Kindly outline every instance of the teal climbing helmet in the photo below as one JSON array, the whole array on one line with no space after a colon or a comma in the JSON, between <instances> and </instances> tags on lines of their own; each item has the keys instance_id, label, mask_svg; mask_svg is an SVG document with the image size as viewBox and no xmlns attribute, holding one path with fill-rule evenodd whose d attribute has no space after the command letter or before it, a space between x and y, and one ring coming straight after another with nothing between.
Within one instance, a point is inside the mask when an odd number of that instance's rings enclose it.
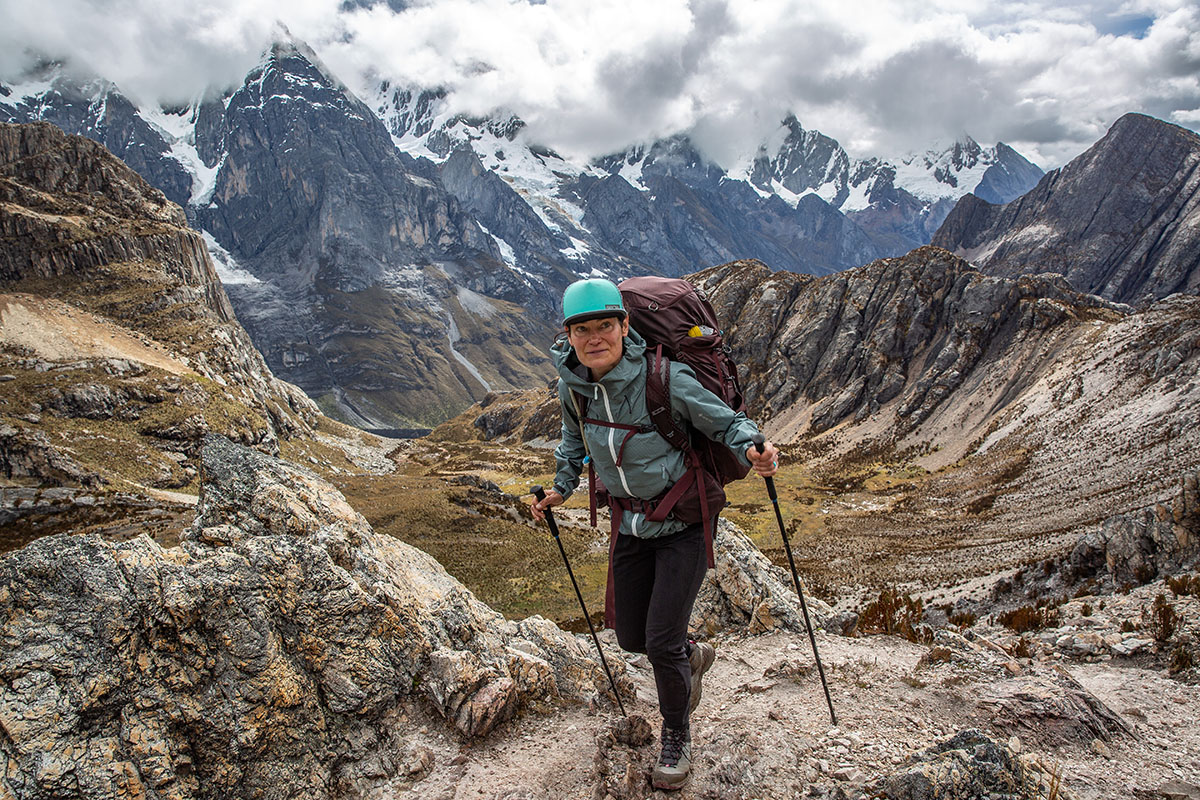
<instances>
[{"instance_id":1,"label":"teal climbing helmet","mask_svg":"<svg viewBox=\"0 0 1200 800\"><path fill-rule=\"evenodd\" d=\"M588 320L613 316L623 319L627 316L619 289L615 284L608 280L599 278L578 280L567 287L563 296L563 326Z\"/></svg>"}]
</instances>

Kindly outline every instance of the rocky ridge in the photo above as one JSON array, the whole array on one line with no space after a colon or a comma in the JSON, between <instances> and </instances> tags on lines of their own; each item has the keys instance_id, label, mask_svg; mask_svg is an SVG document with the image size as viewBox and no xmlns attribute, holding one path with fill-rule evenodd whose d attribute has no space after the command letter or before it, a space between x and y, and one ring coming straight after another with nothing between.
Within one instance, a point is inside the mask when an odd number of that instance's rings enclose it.
<instances>
[{"instance_id":1,"label":"rocky ridge","mask_svg":"<svg viewBox=\"0 0 1200 800\"><path fill-rule=\"evenodd\" d=\"M1190 131L1141 114L1127 114L1114 123L1104 138L1066 166L1045 176L1034 189L1019 199L1000 206L976 197L963 198L933 238L934 244L956 252L990 274L1010 277L1034 271L1061 273L1073 288L1115 301L1144 305L1177 292L1200 294L1200 225L1200 137Z\"/></svg>"},{"instance_id":2,"label":"rocky ridge","mask_svg":"<svg viewBox=\"0 0 1200 800\"><path fill-rule=\"evenodd\" d=\"M965 262L935 248L921 248L901 258L888 259L820 280L785 272L773 272L760 263L738 262L694 275L696 285L709 294L727 328L738 361L745 364L747 401L764 417L773 418L786 409L794 416L802 407L807 430L819 434L849 420L860 423L891 402L901 434L921 425L940 403L955 393L992 349L1020 348L1022 339L1039 338L1058 324L1091 318L1118 319L1121 308L1068 290L1062 282L1035 276L1012 280L992 280ZM1025 360L1011 356L994 360L1019 363Z\"/></svg>"},{"instance_id":3,"label":"rocky ridge","mask_svg":"<svg viewBox=\"0 0 1200 800\"><path fill-rule=\"evenodd\" d=\"M1108 518L1167 503L1197 466L1200 441L1188 421L1200 406L1200 306L1195 298L1178 295L1139 312L1071 291L1059 276L988 277L936 247L819 280L766 271L761 265L735 264L696 276L729 324L735 355L747 368L746 390L776 441L793 442L800 459L830 474L871 474L880 463L907 464L932 472L907 493L860 498L873 510L853 513L828 534L841 530L839 546L810 553L812 565L844 558L863 567L874 564L918 582L941 567L902 559L899 565L877 544L914 535L932 536L959 552L954 572L959 580L1059 554L1084 532L1098 530ZM873 551L855 555L852 540ZM831 507L855 500L830 497ZM997 552L1000 541L1013 546Z\"/></svg>"}]
</instances>

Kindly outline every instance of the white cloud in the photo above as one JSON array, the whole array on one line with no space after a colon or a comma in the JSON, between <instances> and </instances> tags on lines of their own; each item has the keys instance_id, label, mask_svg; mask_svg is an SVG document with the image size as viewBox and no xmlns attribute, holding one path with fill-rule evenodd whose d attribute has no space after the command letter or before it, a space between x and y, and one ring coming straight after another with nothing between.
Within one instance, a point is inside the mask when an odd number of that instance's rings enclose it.
<instances>
[{"instance_id":1,"label":"white cloud","mask_svg":"<svg viewBox=\"0 0 1200 800\"><path fill-rule=\"evenodd\" d=\"M750 150L792 110L803 124L837 138L854 155L895 152L966 132L983 142L1005 140L1045 167L1058 166L1090 145L1123 113L1135 110L1195 128L1200 107L1200 12L1191 0L1103 0L1091 3L989 3L982 0L866 0L848 5L837 0L574 0L424 0L398 12L386 3L348 10L341 0L215 0L200 6L145 0L1 0L0 74L9 78L32 49L53 56L70 55L138 96L185 99L211 83L235 83L257 59L279 21L312 46L349 85L366 86L366 75L450 89L450 103L475 114L506 106L527 120L531 136L563 152L597 154L690 127L709 152L726 163Z\"/></svg>"}]
</instances>

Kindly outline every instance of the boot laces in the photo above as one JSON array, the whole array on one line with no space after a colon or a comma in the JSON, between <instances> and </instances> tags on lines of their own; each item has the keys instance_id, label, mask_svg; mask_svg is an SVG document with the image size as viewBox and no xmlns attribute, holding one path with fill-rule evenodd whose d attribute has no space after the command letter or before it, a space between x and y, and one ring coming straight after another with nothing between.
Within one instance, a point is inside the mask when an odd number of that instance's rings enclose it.
<instances>
[{"instance_id":1,"label":"boot laces","mask_svg":"<svg viewBox=\"0 0 1200 800\"><path fill-rule=\"evenodd\" d=\"M662 731L662 750L659 761L662 766L676 766L682 757L684 748L689 742L689 731L685 728L675 729L664 725Z\"/></svg>"}]
</instances>

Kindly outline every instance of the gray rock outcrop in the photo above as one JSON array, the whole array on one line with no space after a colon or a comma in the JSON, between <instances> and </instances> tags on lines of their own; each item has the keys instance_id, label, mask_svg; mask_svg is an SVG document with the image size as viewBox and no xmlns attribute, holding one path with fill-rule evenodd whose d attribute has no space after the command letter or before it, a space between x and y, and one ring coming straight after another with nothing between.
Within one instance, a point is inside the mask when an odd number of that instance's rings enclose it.
<instances>
[{"instance_id":1,"label":"gray rock outcrop","mask_svg":"<svg viewBox=\"0 0 1200 800\"><path fill-rule=\"evenodd\" d=\"M30 479L58 484L63 483L93 487L100 483L99 475L83 467L68 455L55 448L43 432L35 430L20 430L9 424L0 424L0 476L7 479Z\"/></svg>"},{"instance_id":2,"label":"gray rock outcrop","mask_svg":"<svg viewBox=\"0 0 1200 800\"><path fill-rule=\"evenodd\" d=\"M1048 173L1031 192L1005 205L994 205L975 196L966 196L949 215L931 242L974 262L987 274L1009 277L1029 273L1052 272L1064 275L1072 288L1120 302L1145 304L1177 292L1200 294L1200 136L1188 130L1141 114L1127 114L1116 121L1102 140L1061 169Z\"/></svg>"},{"instance_id":3,"label":"gray rock outcrop","mask_svg":"<svg viewBox=\"0 0 1200 800\"><path fill-rule=\"evenodd\" d=\"M1029 797L1052 796L1072 800L1076 795L1061 786L1048 769L1035 759L1021 755L1005 744L997 742L978 729L968 729L959 732L946 741L928 748L910 759L911 765L883 780L883 796L893 800L970 800L984 797L1010 799Z\"/></svg>"},{"instance_id":4,"label":"gray rock outcrop","mask_svg":"<svg viewBox=\"0 0 1200 800\"><path fill-rule=\"evenodd\" d=\"M720 520L714 538L715 568L709 571L698 594L689 626L690 630L704 636L711 636L722 631L735 630L755 634L778 630L801 633L807 630L800 601L789 573L771 562L742 531L724 520ZM822 628L835 617L833 609L807 592L805 597L812 625ZM833 633L842 633L839 627Z\"/></svg>"},{"instance_id":5,"label":"gray rock outcrop","mask_svg":"<svg viewBox=\"0 0 1200 800\"><path fill-rule=\"evenodd\" d=\"M195 524L180 548L165 550L144 536L118 545L88 535L43 537L0 561L0 717L6 790L17 797L213 797L338 796L360 779L388 777L409 769L405 736L432 713L465 737L483 735L521 709L541 703L599 701L608 681L589 653L590 640L567 634L539 616L513 623L481 603L429 556L396 540L376 534L331 486L308 473L218 437L209 437L204 448L205 483ZM608 655L624 692L632 692L618 653Z\"/></svg>"},{"instance_id":6,"label":"gray rock outcrop","mask_svg":"<svg viewBox=\"0 0 1200 800\"><path fill-rule=\"evenodd\" d=\"M1106 571L1118 585L1147 582L1155 577L1193 567L1200 561L1200 473L1180 476L1178 492L1172 498L1137 511L1108 518L1098 531L1089 532L1079 540L1066 560L1069 578L1088 578Z\"/></svg>"}]
</instances>

